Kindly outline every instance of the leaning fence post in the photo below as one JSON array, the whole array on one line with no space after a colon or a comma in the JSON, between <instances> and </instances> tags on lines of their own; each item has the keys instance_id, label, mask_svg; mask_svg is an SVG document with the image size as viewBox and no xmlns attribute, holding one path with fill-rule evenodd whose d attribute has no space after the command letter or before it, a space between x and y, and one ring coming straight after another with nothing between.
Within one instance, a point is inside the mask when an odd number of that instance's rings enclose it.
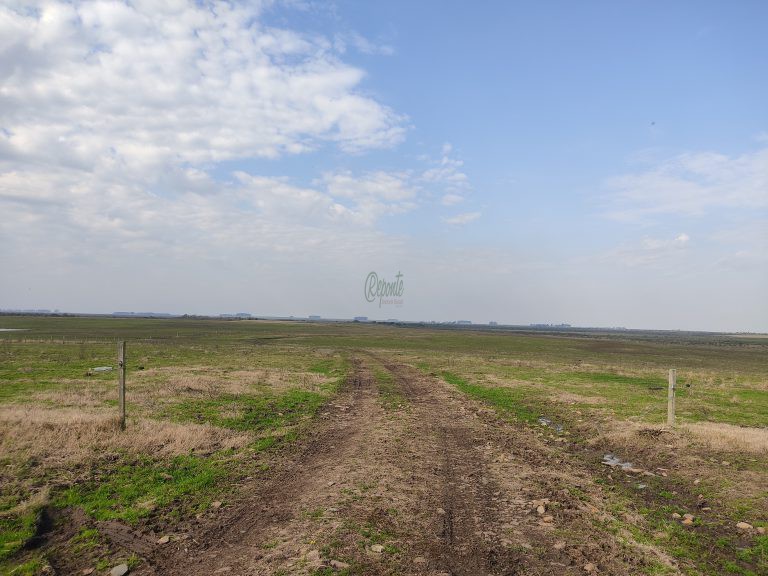
<instances>
[{"instance_id":1,"label":"leaning fence post","mask_svg":"<svg viewBox=\"0 0 768 576\"><path fill-rule=\"evenodd\" d=\"M675 401L676 379L676 369L670 369L668 379L668 398L667 425L674 428L675 422Z\"/></svg>"},{"instance_id":2,"label":"leaning fence post","mask_svg":"<svg viewBox=\"0 0 768 576\"><path fill-rule=\"evenodd\" d=\"M125 431L126 423L125 389L125 373L126 369L125 364L126 356L125 358L126 345L125 341L120 341L118 344L118 373L119 377L118 380L119 388L118 392L119 396L119 407L120 429Z\"/></svg>"}]
</instances>

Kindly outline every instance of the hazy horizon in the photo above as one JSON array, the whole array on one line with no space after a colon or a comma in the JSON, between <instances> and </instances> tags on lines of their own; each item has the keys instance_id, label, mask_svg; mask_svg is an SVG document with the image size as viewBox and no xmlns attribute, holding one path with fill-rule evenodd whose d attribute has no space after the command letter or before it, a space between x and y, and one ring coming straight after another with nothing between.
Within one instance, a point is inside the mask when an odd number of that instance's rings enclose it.
<instances>
[{"instance_id":1,"label":"hazy horizon","mask_svg":"<svg viewBox=\"0 0 768 576\"><path fill-rule=\"evenodd\" d=\"M486 322L768 333L768 76L761 72L768 57L768 4L701 2L633 5L598 2L380 3L276 1L232 3L0 2L0 309L55 309L88 313L143 311L213 315L246 311L255 315ZM371 271L389 283L402 274L401 305L367 299L366 278Z\"/></svg>"}]
</instances>

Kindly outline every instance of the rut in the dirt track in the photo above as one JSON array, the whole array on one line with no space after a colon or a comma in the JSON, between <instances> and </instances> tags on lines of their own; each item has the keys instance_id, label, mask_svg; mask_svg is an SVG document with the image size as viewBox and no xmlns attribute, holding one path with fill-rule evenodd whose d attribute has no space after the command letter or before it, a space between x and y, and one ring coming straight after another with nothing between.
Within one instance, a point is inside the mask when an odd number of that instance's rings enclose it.
<instances>
[{"instance_id":1,"label":"rut in the dirt track","mask_svg":"<svg viewBox=\"0 0 768 576\"><path fill-rule=\"evenodd\" d=\"M359 437L375 406L375 392L370 374L361 369L359 361L354 361L353 371L340 396L328 407L329 423L320 425L293 460L283 463L268 480L246 487L242 499L227 509L212 522L204 525L174 548L158 550L150 560L151 570L157 574L170 574L211 573L206 571L227 568L230 574L258 574L250 568L271 528L288 523L295 515L303 494L322 493L323 478L329 474L329 469L339 467L359 443Z\"/></svg>"},{"instance_id":2,"label":"rut in the dirt track","mask_svg":"<svg viewBox=\"0 0 768 576\"><path fill-rule=\"evenodd\" d=\"M203 522L175 545L156 550L145 571L156 574L316 574L320 569L335 570L348 564L359 574L483 575L584 574L584 566L599 566L601 574L634 574L639 559L611 540L595 543L583 505L570 499L565 484L580 473L565 479L553 472L547 447L478 407L442 381L379 355L361 353L353 364L353 375L301 449L289 460L276 467L270 478L254 481L239 498L213 518ZM380 403L374 369L390 372L405 404L394 411ZM535 510L537 498L558 504L557 517L545 522ZM553 526L567 524L570 542L560 544ZM390 547L383 551L370 544L380 540Z\"/></svg>"}]
</instances>

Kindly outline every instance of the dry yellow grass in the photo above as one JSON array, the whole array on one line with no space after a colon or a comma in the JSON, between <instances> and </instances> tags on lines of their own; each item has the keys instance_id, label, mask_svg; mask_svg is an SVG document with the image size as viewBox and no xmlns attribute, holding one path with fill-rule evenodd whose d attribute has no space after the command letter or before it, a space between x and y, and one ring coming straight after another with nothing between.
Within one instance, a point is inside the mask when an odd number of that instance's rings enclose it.
<instances>
[{"instance_id":1,"label":"dry yellow grass","mask_svg":"<svg viewBox=\"0 0 768 576\"><path fill-rule=\"evenodd\" d=\"M226 371L208 367L172 367L147 370L135 373L132 377L136 385L141 387L151 381L156 394L174 396L180 392L190 392L220 394L237 394L251 392L256 388L265 388L277 393L299 386L308 389L314 389L332 380L322 374L274 369ZM157 385L158 378L162 380L162 384Z\"/></svg>"},{"instance_id":2,"label":"dry yellow grass","mask_svg":"<svg viewBox=\"0 0 768 576\"><path fill-rule=\"evenodd\" d=\"M743 427L722 423L699 422L684 424L683 429L690 434L693 440L713 450L729 452L748 452L758 454L768 454L768 428Z\"/></svg>"},{"instance_id":3,"label":"dry yellow grass","mask_svg":"<svg viewBox=\"0 0 768 576\"><path fill-rule=\"evenodd\" d=\"M218 449L244 447L250 441L250 436L205 424L184 424L143 418L131 419L126 431L119 431L116 417L98 412L67 408L63 409L48 409L20 405L0 407L0 452L6 456L37 460L42 466L67 467L80 464L105 453L120 452L151 454L161 456L171 456L191 453L208 453Z\"/></svg>"},{"instance_id":4,"label":"dry yellow grass","mask_svg":"<svg viewBox=\"0 0 768 576\"><path fill-rule=\"evenodd\" d=\"M517 386L531 384L526 381L508 377L503 377L492 374L484 374L483 377L485 381L484 384L496 387L504 387L513 388Z\"/></svg>"},{"instance_id":5,"label":"dry yellow grass","mask_svg":"<svg viewBox=\"0 0 768 576\"><path fill-rule=\"evenodd\" d=\"M17 505L5 511L0 511L0 518L6 517L7 518L23 514L30 510L38 508L45 505L49 502L50 494L50 486L44 486L31 494L30 497Z\"/></svg>"},{"instance_id":6,"label":"dry yellow grass","mask_svg":"<svg viewBox=\"0 0 768 576\"><path fill-rule=\"evenodd\" d=\"M568 392L559 392L549 397L555 401L570 404L606 405L606 401L604 398L592 396L584 396Z\"/></svg>"},{"instance_id":7,"label":"dry yellow grass","mask_svg":"<svg viewBox=\"0 0 768 576\"><path fill-rule=\"evenodd\" d=\"M47 403L63 408L92 409L104 406L105 402L117 399L117 387L115 383L105 386L102 381L84 380L63 380L62 385L52 390L48 390L31 394L25 401L39 405L39 403Z\"/></svg>"},{"instance_id":8,"label":"dry yellow grass","mask_svg":"<svg viewBox=\"0 0 768 576\"><path fill-rule=\"evenodd\" d=\"M128 382L129 405L149 414L155 411L159 404L188 397L232 395L253 393L257 391L279 394L296 387L314 391L330 381L330 377L310 372L296 372L278 369L228 371L207 367L175 367L153 369L136 372L130 375ZM116 399L116 385L99 380L82 379L62 381L63 386L37 393L29 399L37 403L48 403L61 408L82 409L92 409L104 406L107 401Z\"/></svg>"},{"instance_id":9,"label":"dry yellow grass","mask_svg":"<svg viewBox=\"0 0 768 576\"><path fill-rule=\"evenodd\" d=\"M681 448L687 445L687 440L677 432L660 425L640 421L616 420L608 413L604 413L602 417L593 416L589 424L592 428L588 442L592 445L614 446L622 451L622 456L631 459L629 455L655 449L660 444Z\"/></svg>"}]
</instances>

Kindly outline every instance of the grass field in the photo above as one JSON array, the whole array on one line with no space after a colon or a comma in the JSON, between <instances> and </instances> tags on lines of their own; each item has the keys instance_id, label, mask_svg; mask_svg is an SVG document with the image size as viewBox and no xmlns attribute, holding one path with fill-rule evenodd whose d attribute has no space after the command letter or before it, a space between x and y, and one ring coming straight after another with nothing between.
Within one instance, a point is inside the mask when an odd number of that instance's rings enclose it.
<instances>
[{"instance_id":1,"label":"grass field","mask_svg":"<svg viewBox=\"0 0 768 576\"><path fill-rule=\"evenodd\" d=\"M470 399L495 410L499 418L570 447L575 456L590 465L615 514L604 527L665 551L687 573L768 574L768 538L758 530L768 525L768 338L665 333L541 333L459 330L355 324L312 324L293 322L16 317L0 315L0 328L24 329L0 333L0 567L7 574L41 574L46 565L75 555L102 574L120 560L138 567L142 559L126 555L100 532L101 523L112 521L140 527L171 527L225 503L247 479L269 475L273 461L312 430L323 407L333 402L359 354L375 354L369 362L384 411L408 410L408 400L382 359L414 367L424 375L438 377ZM116 371L91 373L95 366L116 366L116 340L128 340L128 425L123 433L117 426ZM643 491L600 464L600 455L607 450L654 471ZM672 513L697 508L716 509L707 528L692 533L670 517ZM677 429L666 428L666 373L669 368L678 369ZM739 520L752 524L748 537L734 526ZM541 426L541 416L563 427Z\"/></svg>"}]
</instances>

